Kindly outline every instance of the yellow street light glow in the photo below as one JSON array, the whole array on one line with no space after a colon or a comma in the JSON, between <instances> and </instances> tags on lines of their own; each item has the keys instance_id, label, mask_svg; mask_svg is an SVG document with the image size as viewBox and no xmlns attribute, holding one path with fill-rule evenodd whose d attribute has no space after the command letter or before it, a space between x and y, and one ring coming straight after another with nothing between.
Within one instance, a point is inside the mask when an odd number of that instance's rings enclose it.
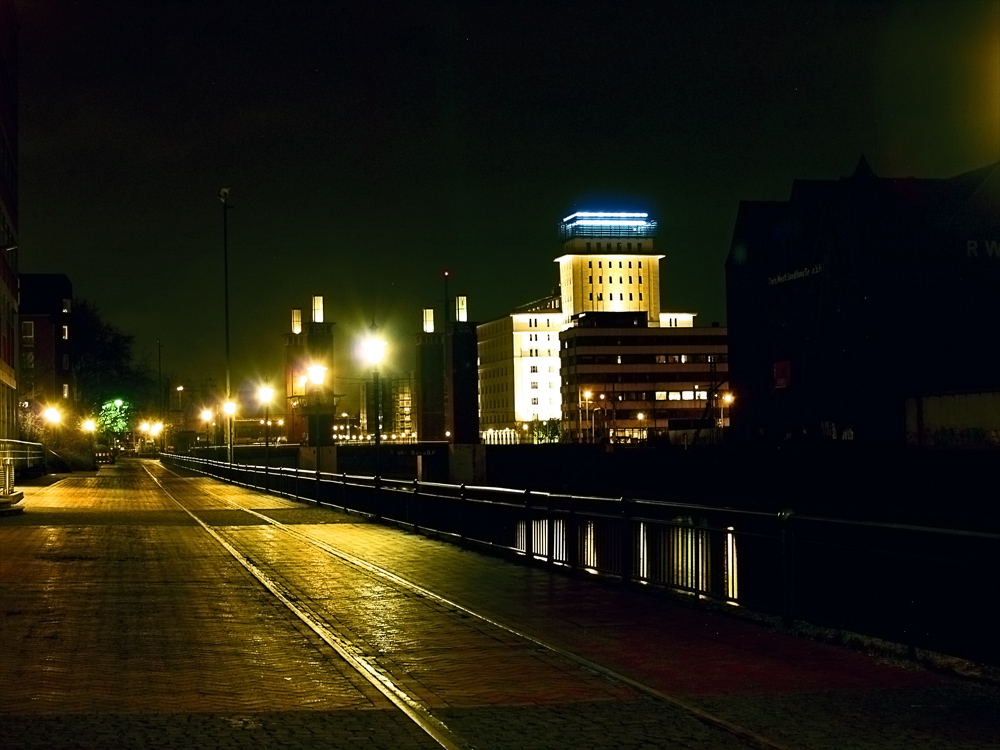
<instances>
[{"instance_id":1,"label":"yellow street light glow","mask_svg":"<svg viewBox=\"0 0 1000 750\"><path fill-rule=\"evenodd\" d=\"M317 365L313 365L307 368L309 375L309 380L316 385L322 385L324 381L327 368L325 366Z\"/></svg>"},{"instance_id":2,"label":"yellow street light glow","mask_svg":"<svg viewBox=\"0 0 1000 750\"><path fill-rule=\"evenodd\" d=\"M61 419L61 415L59 411L53 408L49 408L45 410L44 415L47 420L53 423L58 423Z\"/></svg>"},{"instance_id":3,"label":"yellow street light glow","mask_svg":"<svg viewBox=\"0 0 1000 750\"><path fill-rule=\"evenodd\" d=\"M641 420L644 418L644 414L643 413L639 413L638 415L638 419Z\"/></svg>"},{"instance_id":4,"label":"yellow street light glow","mask_svg":"<svg viewBox=\"0 0 1000 750\"><path fill-rule=\"evenodd\" d=\"M93 420L87 419L83 424L83 428L85 431L92 432L95 430L96 426Z\"/></svg>"},{"instance_id":5,"label":"yellow street light glow","mask_svg":"<svg viewBox=\"0 0 1000 750\"><path fill-rule=\"evenodd\" d=\"M724 394L723 399L726 403L730 403L733 401L734 397L732 393L728 393Z\"/></svg>"},{"instance_id":6,"label":"yellow street light glow","mask_svg":"<svg viewBox=\"0 0 1000 750\"><path fill-rule=\"evenodd\" d=\"M149 422L145 422L140 425L140 430L144 432L145 432L149 431L150 427Z\"/></svg>"},{"instance_id":7,"label":"yellow street light glow","mask_svg":"<svg viewBox=\"0 0 1000 750\"><path fill-rule=\"evenodd\" d=\"M584 392L584 394L585 400L590 400L592 393L589 391Z\"/></svg>"},{"instance_id":8,"label":"yellow street light glow","mask_svg":"<svg viewBox=\"0 0 1000 750\"><path fill-rule=\"evenodd\" d=\"M372 338L364 340L362 347L365 359L371 364L376 365L382 361L387 343L377 339Z\"/></svg>"},{"instance_id":9,"label":"yellow street light glow","mask_svg":"<svg viewBox=\"0 0 1000 750\"><path fill-rule=\"evenodd\" d=\"M273 397L274 391L272 388L264 386L259 389L259 396L261 400L266 403L269 403Z\"/></svg>"},{"instance_id":10,"label":"yellow street light glow","mask_svg":"<svg viewBox=\"0 0 1000 750\"><path fill-rule=\"evenodd\" d=\"M182 385L178 386L177 386L176 390L178 391L182 391L184 390L184 386Z\"/></svg>"},{"instance_id":11,"label":"yellow street light glow","mask_svg":"<svg viewBox=\"0 0 1000 750\"><path fill-rule=\"evenodd\" d=\"M227 401L224 406L224 412L228 415L233 415L236 410L236 405L231 401Z\"/></svg>"},{"instance_id":12,"label":"yellow street light glow","mask_svg":"<svg viewBox=\"0 0 1000 750\"><path fill-rule=\"evenodd\" d=\"M207 409L201 412L201 416L203 420L207 422L211 419L213 415L211 411Z\"/></svg>"}]
</instances>

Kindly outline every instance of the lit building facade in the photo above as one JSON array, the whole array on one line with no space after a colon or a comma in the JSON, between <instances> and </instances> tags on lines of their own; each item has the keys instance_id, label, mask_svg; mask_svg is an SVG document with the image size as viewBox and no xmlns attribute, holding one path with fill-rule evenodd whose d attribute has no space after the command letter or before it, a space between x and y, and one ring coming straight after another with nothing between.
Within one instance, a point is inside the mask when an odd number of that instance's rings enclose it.
<instances>
[{"instance_id":1,"label":"lit building facade","mask_svg":"<svg viewBox=\"0 0 1000 750\"><path fill-rule=\"evenodd\" d=\"M18 352L18 258L17 254L18 198L18 156L17 21L13 2L0 2L0 439L16 439L20 437L17 418L19 357Z\"/></svg>"},{"instance_id":2,"label":"lit building facade","mask_svg":"<svg viewBox=\"0 0 1000 750\"><path fill-rule=\"evenodd\" d=\"M561 419L559 364L559 332L564 324L560 296L553 295L520 307L510 314L478 326L478 336L480 429L487 441L499 431L523 430L524 423Z\"/></svg>"},{"instance_id":3,"label":"lit building facade","mask_svg":"<svg viewBox=\"0 0 1000 750\"><path fill-rule=\"evenodd\" d=\"M564 440L614 439L625 440L690 433L722 424L721 403L728 390L725 328L694 328L695 313L661 311L659 254L655 250L656 221L643 212L579 212L566 216L560 224L559 293L529 304L479 327L479 368L481 431L486 442L511 442L504 436L521 435L527 422L559 420Z\"/></svg>"}]
</instances>

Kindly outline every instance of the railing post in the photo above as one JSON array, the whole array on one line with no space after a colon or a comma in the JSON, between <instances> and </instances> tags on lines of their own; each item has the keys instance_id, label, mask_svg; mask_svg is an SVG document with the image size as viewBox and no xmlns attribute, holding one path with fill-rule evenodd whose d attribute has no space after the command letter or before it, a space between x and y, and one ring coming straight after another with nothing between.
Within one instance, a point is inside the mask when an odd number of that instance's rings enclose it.
<instances>
[{"instance_id":1,"label":"railing post","mask_svg":"<svg viewBox=\"0 0 1000 750\"><path fill-rule=\"evenodd\" d=\"M346 472L342 471L341 483L342 489L342 505L345 513L349 513L348 502L348 493L347 489L348 487L346 475Z\"/></svg>"},{"instance_id":2,"label":"railing post","mask_svg":"<svg viewBox=\"0 0 1000 750\"><path fill-rule=\"evenodd\" d=\"M468 539L468 534L467 530L470 523L471 514L469 510L467 502L466 485L462 482L460 488L459 529L459 534L462 545L465 546Z\"/></svg>"},{"instance_id":3,"label":"railing post","mask_svg":"<svg viewBox=\"0 0 1000 750\"><path fill-rule=\"evenodd\" d=\"M567 498L568 503L567 514L566 542L567 564L571 571L576 572L579 567L579 551L580 547L579 532L579 522L575 507L575 499L571 496Z\"/></svg>"},{"instance_id":4,"label":"railing post","mask_svg":"<svg viewBox=\"0 0 1000 750\"><path fill-rule=\"evenodd\" d=\"M555 515L553 495L549 494L548 498L546 527L547 535L547 559L550 566L554 566L555 560Z\"/></svg>"},{"instance_id":5,"label":"railing post","mask_svg":"<svg viewBox=\"0 0 1000 750\"><path fill-rule=\"evenodd\" d=\"M524 492L525 526L525 554L529 561L533 560L533 524L531 504L530 490L526 489Z\"/></svg>"},{"instance_id":6,"label":"railing post","mask_svg":"<svg viewBox=\"0 0 1000 750\"><path fill-rule=\"evenodd\" d=\"M785 627L791 627L795 614L794 568L794 542L793 531L791 523L794 513L791 509L784 509L779 512L782 574L782 617Z\"/></svg>"},{"instance_id":7,"label":"railing post","mask_svg":"<svg viewBox=\"0 0 1000 750\"><path fill-rule=\"evenodd\" d=\"M407 500L408 505L407 520L412 519L412 528L415 533L418 529L418 524L416 520L419 516L420 505L419 486L419 480L415 478L413 481L413 490L412 499Z\"/></svg>"},{"instance_id":8,"label":"railing post","mask_svg":"<svg viewBox=\"0 0 1000 750\"><path fill-rule=\"evenodd\" d=\"M624 495L621 499L620 556L620 563L621 583L629 584L633 581L634 563L634 550L635 536L633 528L632 509L632 501Z\"/></svg>"}]
</instances>

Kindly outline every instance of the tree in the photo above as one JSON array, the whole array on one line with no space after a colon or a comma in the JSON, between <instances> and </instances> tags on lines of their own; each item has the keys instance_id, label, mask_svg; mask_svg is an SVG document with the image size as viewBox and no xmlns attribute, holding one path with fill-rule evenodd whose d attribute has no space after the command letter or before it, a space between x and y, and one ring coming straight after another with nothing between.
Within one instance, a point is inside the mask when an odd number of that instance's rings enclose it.
<instances>
[{"instance_id":1,"label":"tree","mask_svg":"<svg viewBox=\"0 0 1000 750\"><path fill-rule=\"evenodd\" d=\"M96 305L85 300L76 300L73 309L74 335L74 354L78 404L86 411L97 413L104 405L117 399L123 399L132 403L142 403L150 400L155 380L148 368L135 362L133 352L133 337L102 319Z\"/></svg>"}]
</instances>

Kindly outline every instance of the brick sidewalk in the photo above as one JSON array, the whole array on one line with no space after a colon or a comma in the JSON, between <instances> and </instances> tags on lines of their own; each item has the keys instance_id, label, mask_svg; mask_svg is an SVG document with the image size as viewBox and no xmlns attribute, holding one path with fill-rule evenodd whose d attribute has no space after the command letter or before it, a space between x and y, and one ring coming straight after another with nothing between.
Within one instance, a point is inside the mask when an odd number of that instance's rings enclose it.
<instances>
[{"instance_id":1,"label":"brick sidewalk","mask_svg":"<svg viewBox=\"0 0 1000 750\"><path fill-rule=\"evenodd\" d=\"M130 738L116 746L216 746L433 747L426 737L388 708L384 698L331 654L328 646L285 612L186 515L139 476L122 467L28 491L26 514L0 521L0 687L0 747L59 747L68 736L80 747L106 747L110 736ZM853 651L783 635L744 620L677 603L662 594L627 591L595 581L554 574L469 552L442 542L203 479L191 480L202 497L200 516L279 555L272 533L223 501L232 500L307 532L448 598L793 748L993 748L1000 733L1000 693L994 688L877 660ZM436 688L456 696L440 709L443 718L464 733L491 739L478 747L568 747L584 738L591 747L646 747L650 736L670 737L671 747L745 747L733 738L682 719L656 701L598 688L600 680L546 688L534 677L490 701L499 684L492 673L473 671ZM438 645L426 652L425 667L458 646L439 632ZM617 726L634 744L607 744L607 726ZM321 563L319 558L297 567L305 582ZM552 701L536 700L546 689L555 691Z\"/></svg>"}]
</instances>

